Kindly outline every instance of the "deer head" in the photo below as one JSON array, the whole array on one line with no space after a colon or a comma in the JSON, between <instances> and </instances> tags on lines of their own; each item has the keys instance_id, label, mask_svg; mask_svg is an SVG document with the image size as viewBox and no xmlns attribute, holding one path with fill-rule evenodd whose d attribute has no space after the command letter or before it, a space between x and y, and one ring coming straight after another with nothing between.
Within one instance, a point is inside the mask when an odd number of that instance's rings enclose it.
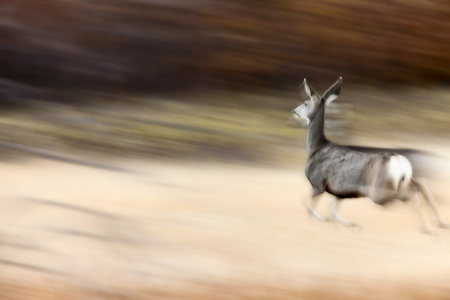
<instances>
[{"instance_id":1,"label":"deer head","mask_svg":"<svg viewBox=\"0 0 450 300\"><path fill-rule=\"evenodd\" d=\"M305 79L299 88L301 93L305 93L309 99L308 99L302 104L293 110L294 117L307 119L308 125L312 118L321 107L326 108L332 102L337 98L340 92L340 88L342 83L342 77L341 77L321 96L315 91L313 87L309 85Z\"/></svg>"}]
</instances>

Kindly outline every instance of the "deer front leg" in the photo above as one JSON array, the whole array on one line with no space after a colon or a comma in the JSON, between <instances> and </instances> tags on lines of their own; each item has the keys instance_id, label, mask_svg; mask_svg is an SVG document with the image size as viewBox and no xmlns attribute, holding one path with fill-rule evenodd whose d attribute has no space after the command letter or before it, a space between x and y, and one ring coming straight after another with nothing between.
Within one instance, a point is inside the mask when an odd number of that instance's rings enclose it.
<instances>
[{"instance_id":1,"label":"deer front leg","mask_svg":"<svg viewBox=\"0 0 450 300\"><path fill-rule=\"evenodd\" d=\"M416 184L417 189L423 196L425 200L430 206L434 214L439 226L442 228L450 228L450 224L446 223L440 216L436 202L426 183L424 179L420 179L413 182Z\"/></svg>"},{"instance_id":2,"label":"deer front leg","mask_svg":"<svg viewBox=\"0 0 450 300\"><path fill-rule=\"evenodd\" d=\"M334 203L331 213L334 220L346 226L352 226L359 227L361 226L357 223L346 220L339 216L337 212L340 206L340 202L343 200L336 197Z\"/></svg>"},{"instance_id":3,"label":"deer front leg","mask_svg":"<svg viewBox=\"0 0 450 300\"><path fill-rule=\"evenodd\" d=\"M311 216L315 217L317 219L322 222L326 221L330 221L330 218L321 216L321 215L317 213L314 209L316 206L320 197L321 193L314 192L309 206L305 205L310 215Z\"/></svg>"}]
</instances>

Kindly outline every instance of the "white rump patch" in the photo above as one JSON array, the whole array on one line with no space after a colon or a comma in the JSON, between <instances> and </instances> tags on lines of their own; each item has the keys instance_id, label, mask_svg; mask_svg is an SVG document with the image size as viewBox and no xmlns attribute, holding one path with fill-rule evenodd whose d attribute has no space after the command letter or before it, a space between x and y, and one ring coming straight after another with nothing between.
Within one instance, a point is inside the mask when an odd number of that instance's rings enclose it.
<instances>
[{"instance_id":1,"label":"white rump patch","mask_svg":"<svg viewBox=\"0 0 450 300\"><path fill-rule=\"evenodd\" d=\"M401 155L393 155L390 159L388 168L390 176L395 180L393 181L399 184L403 181L408 182L411 180L412 176L412 167L408 159L405 157Z\"/></svg>"}]
</instances>

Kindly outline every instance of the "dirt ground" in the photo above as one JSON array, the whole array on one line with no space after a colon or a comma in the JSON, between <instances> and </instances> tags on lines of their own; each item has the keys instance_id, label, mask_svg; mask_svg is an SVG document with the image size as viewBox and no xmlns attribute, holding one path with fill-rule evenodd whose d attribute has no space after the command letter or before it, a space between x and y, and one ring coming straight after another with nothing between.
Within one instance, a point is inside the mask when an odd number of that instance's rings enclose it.
<instances>
[{"instance_id":1,"label":"dirt ground","mask_svg":"<svg viewBox=\"0 0 450 300\"><path fill-rule=\"evenodd\" d=\"M91 167L43 159L0 163L0 183L0 299L382 299L450 299L450 230L439 229L429 220L436 232L433 236L422 234L410 204L394 203L387 207L376 206L367 199L349 200L342 205L341 216L362 224L360 230L331 223L321 223L308 217L302 202L309 200L311 189L304 175L304 166L272 167L185 162L143 161L114 162L117 169ZM446 180L448 174L429 182L445 218L450 221L450 203ZM331 198L324 196L318 211L327 215Z\"/></svg>"}]
</instances>

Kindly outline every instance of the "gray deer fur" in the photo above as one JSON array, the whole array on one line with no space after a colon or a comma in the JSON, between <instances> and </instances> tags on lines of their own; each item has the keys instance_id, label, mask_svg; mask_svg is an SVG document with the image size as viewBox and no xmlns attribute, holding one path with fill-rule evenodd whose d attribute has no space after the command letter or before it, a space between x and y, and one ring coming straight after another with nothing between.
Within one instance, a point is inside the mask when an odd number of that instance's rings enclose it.
<instances>
[{"instance_id":1,"label":"gray deer fur","mask_svg":"<svg viewBox=\"0 0 450 300\"><path fill-rule=\"evenodd\" d=\"M300 87L300 92L306 94L309 98L301 105L294 109L293 114L297 118L301 117L308 120L308 131L307 142L308 158L306 168L306 175L313 188L313 195L308 210L311 215L322 221L331 220L318 214L314 209L318 200L318 196L326 192L335 196L335 200L332 212L332 219L346 225L353 226L358 224L346 220L340 217L337 211L342 200L348 198L369 197L374 203L382 205L394 199L405 201L411 198L415 199L414 206L420 218L423 231L430 232L424 221L420 207L420 199L417 194L420 193L431 207L440 226L448 228L448 224L442 221L434 201L426 186L421 182L413 179L411 163L405 156L392 152L358 151L357 147L351 148L331 142L326 137L324 133L324 121L326 107L338 97L342 82L342 77L321 96L305 80Z\"/></svg>"}]
</instances>

